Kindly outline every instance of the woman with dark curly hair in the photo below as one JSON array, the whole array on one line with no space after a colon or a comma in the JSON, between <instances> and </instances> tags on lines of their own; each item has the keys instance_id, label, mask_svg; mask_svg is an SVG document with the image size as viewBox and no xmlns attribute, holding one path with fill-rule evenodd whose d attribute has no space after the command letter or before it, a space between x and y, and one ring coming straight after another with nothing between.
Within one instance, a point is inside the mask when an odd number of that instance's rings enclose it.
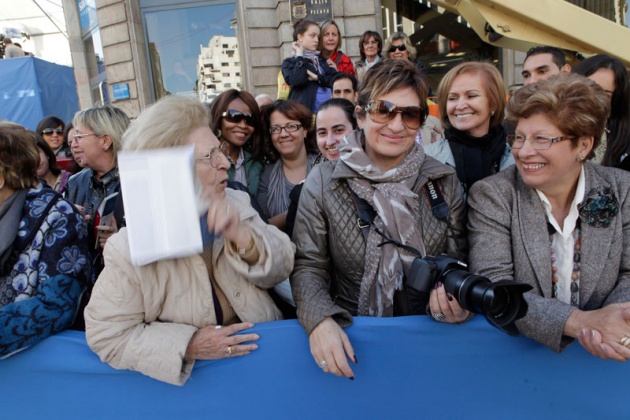
<instances>
[{"instance_id":1,"label":"woman with dark curly hair","mask_svg":"<svg viewBox=\"0 0 630 420\"><path fill-rule=\"evenodd\" d=\"M263 109L263 120L268 133L265 144L268 163L264 170L260 182L257 200L269 222L281 229L285 228L286 218L290 200L289 196L293 188L304 180L310 171L317 156L318 149L314 136L312 113L303 105L293 100L277 101Z\"/></svg>"},{"instance_id":2,"label":"woman with dark curly hair","mask_svg":"<svg viewBox=\"0 0 630 420\"><path fill-rule=\"evenodd\" d=\"M263 169L264 149L263 133L260 110L254 97L248 92L231 89L220 94L212 103L210 107L211 121L211 128L221 142L225 142L224 151L230 162L231 166L228 170L229 180L238 182L245 186L251 195L255 197L258 191L259 180Z\"/></svg>"},{"instance_id":3,"label":"woman with dark curly hair","mask_svg":"<svg viewBox=\"0 0 630 420\"><path fill-rule=\"evenodd\" d=\"M52 188L59 193L63 193L65 190L69 179L72 174L65 170L60 169L57 163L54 153L48 144L44 141L42 137L36 134L36 142L39 152L40 159L37 171L38 177L43 180Z\"/></svg>"}]
</instances>

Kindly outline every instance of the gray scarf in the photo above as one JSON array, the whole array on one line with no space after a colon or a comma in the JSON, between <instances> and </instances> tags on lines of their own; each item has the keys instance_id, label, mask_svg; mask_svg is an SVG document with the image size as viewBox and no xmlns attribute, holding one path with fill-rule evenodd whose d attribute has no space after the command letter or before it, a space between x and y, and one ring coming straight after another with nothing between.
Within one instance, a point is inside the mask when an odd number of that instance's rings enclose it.
<instances>
[{"instance_id":1,"label":"gray scarf","mask_svg":"<svg viewBox=\"0 0 630 420\"><path fill-rule=\"evenodd\" d=\"M8 198L0 207L0 232L3 232L0 236L0 273L4 273L9 258L12 250L12 246L17 236L28 189L23 189L17 191Z\"/></svg>"},{"instance_id":2,"label":"gray scarf","mask_svg":"<svg viewBox=\"0 0 630 420\"><path fill-rule=\"evenodd\" d=\"M355 132L346 137L342 143L340 160L356 173L356 177L348 178L348 184L355 193L373 207L376 213L373 224L388 237L418 250L424 255L425 251L421 233L418 229L417 222L420 218L419 211L419 197L411 190L416 180L425 157L423 149L415 142L401 163L397 166L384 172L371 161L364 149L365 140L363 132ZM362 316L393 316L393 299L395 290L401 290L403 286L403 278L407 273L416 255L390 244L378 247L384 240L374 229L370 229L367 241L364 265L364 272L361 285L358 306L358 314Z\"/></svg>"}]
</instances>

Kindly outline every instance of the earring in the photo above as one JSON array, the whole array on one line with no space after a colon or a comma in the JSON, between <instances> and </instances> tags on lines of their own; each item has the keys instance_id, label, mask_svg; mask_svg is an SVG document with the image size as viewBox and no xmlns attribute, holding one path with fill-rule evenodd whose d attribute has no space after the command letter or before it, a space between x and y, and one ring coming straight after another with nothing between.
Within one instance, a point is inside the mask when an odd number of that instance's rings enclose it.
<instances>
[{"instance_id":1,"label":"earring","mask_svg":"<svg viewBox=\"0 0 630 420\"><path fill-rule=\"evenodd\" d=\"M582 162L585 159L583 155L582 154L578 154L577 156L577 160L578 162Z\"/></svg>"},{"instance_id":2,"label":"earring","mask_svg":"<svg viewBox=\"0 0 630 420\"><path fill-rule=\"evenodd\" d=\"M495 112L496 111L492 111L491 114L491 116L494 116Z\"/></svg>"},{"instance_id":3,"label":"earring","mask_svg":"<svg viewBox=\"0 0 630 420\"><path fill-rule=\"evenodd\" d=\"M222 134L221 129L217 129L215 133L216 137L219 139L221 138Z\"/></svg>"}]
</instances>

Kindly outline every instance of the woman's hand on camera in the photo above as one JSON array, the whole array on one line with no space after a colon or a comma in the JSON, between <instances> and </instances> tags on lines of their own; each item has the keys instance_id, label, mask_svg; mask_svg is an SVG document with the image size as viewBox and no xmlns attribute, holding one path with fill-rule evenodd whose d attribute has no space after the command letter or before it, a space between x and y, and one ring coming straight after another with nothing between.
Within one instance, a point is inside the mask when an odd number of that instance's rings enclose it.
<instances>
[{"instance_id":1,"label":"woman's hand on camera","mask_svg":"<svg viewBox=\"0 0 630 420\"><path fill-rule=\"evenodd\" d=\"M453 323L458 323L463 322L469 319L471 315L469 311L462 308L454 297L449 293L447 293L442 282L437 282L430 294L430 308L433 318L442 322ZM439 314L443 314L443 318L441 320L435 317Z\"/></svg>"},{"instance_id":2,"label":"woman's hand on camera","mask_svg":"<svg viewBox=\"0 0 630 420\"><path fill-rule=\"evenodd\" d=\"M347 377L352 380L354 379L354 374L348 362L348 358L356 364L357 360L353 348L346 334L343 330L332 317L326 317L310 334L309 339L312 356L319 367L325 372Z\"/></svg>"},{"instance_id":3,"label":"woman's hand on camera","mask_svg":"<svg viewBox=\"0 0 630 420\"><path fill-rule=\"evenodd\" d=\"M248 334L236 334L239 332L253 327L253 323L245 322L223 327L218 327L213 325L199 329L194 334L189 342L185 356L185 360L203 360L220 359L228 357L244 356L258 348L257 344L247 343L248 342L259 340L259 335L254 333Z\"/></svg>"}]
</instances>

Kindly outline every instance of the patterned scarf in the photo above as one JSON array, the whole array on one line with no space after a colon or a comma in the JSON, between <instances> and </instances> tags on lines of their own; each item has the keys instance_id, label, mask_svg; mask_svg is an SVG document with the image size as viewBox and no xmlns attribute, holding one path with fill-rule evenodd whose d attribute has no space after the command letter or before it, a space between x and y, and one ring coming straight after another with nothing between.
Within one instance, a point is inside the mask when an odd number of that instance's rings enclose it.
<instances>
[{"instance_id":1,"label":"patterned scarf","mask_svg":"<svg viewBox=\"0 0 630 420\"><path fill-rule=\"evenodd\" d=\"M417 222L419 218L419 197L411 190L416 180L425 157L423 149L415 142L402 162L397 166L384 172L371 161L364 149L365 140L363 132L354 131L342 141L340 161L356 172L356 177L346 179L353 192L372 206L377 213L373 222L376 227L388 237L410 246L425 254L424 246ZM401 290L403 286L403 279L408 272L416 255L391 244L378 247L385 240L374 229L370 229L367 241L364 265L364 273L361 284L358 307L358 314L362 316L393 316L393 299L395 290Z\"/></svg>"},{"instance_id":2,"label":"patterned scarf","mask_svg":"<svg viewBox=\"0 0 630 420\"><path fill-rule=\"evenodd\" d=\"M319 59L318 58L320 54L320 51L311 51L304 49L303 52L303 56L308 59L312 62L314 66L320 74L323 73L323 70L319 63Z\"/></svg>"}]
</instances>

